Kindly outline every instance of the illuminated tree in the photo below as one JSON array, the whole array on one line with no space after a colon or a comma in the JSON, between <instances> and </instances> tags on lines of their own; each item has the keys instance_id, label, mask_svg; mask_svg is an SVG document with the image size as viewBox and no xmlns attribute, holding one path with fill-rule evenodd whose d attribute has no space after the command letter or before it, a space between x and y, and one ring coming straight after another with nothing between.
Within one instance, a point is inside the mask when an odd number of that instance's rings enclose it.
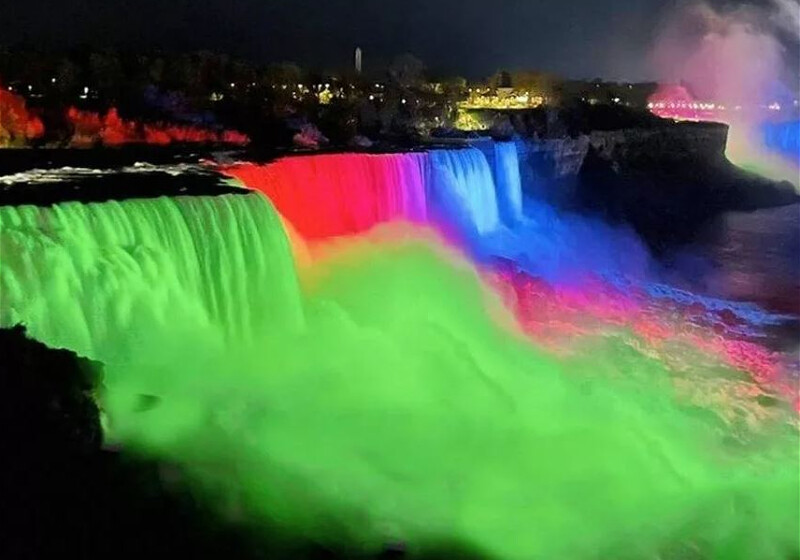
<instances>
[{"instance_id":1,"label":"illuminated tree","mask_svg":"<svg viewBox=\"0 0 800 560\"><path fill-rule=\"evenodd\" d=\"M555 93L556 79L553 75L540 72L526 71L510 73L511 82L515 90L528 92L533 96L539 96L546 100L553 98Z\"/></svg>"},{"instance_id":2,"label":"illuminated tree","mask_svg":"<svg viewBox=\"0 0 800 560\"><path fill-rule=\"evenodd\" d=\"M41 137L44 133L44 128L41 121L35 116L28 112L23 98L12 93L0 84L0 147L16 147L26 145L29 141Z\"/></svg>"}]
</instances>

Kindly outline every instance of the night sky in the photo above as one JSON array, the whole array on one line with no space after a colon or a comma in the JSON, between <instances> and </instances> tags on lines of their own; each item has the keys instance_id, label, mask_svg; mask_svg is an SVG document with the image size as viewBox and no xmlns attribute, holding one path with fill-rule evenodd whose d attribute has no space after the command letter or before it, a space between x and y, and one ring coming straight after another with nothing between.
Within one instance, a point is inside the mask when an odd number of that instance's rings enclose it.
<instances>
[{"instance_id":1,"label":"night sky","mask_svg":"<svg viewBox=\"0 0 800 560\"><path fill-rule=\"evenodd\" d=\"M499 69L538 69L572 77L635 80L656 78L647 57L658 23L678 3L672 0L233 0L0 0L0 44L10 45L21 41L56 48L82 43L146 49L155 47L173 50L212 49L262 62L290 60L315 70L339 70L350 63L355 46L363 47L365 71L381 68L396 54L410 52L423 60L432 72L474 78L488 75Z\"/></svg>"}]
</instances>

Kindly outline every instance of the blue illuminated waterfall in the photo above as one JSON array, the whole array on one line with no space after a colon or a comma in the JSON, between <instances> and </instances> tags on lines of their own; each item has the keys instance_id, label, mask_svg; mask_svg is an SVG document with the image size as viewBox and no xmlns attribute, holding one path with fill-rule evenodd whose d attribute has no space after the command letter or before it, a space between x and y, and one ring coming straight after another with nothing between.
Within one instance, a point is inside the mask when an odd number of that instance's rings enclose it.
<instances>
[{"instance_id":1,"label":"blue illuminated waterfall","mask_svg":"<svg viewBox=\"0 0 800 560\"><path fill-rule=\"evenodd\" d=\"M493 174L485 156L479 149L471 147L457 150L433 150L429 152L430 162L430 174L428 190L429 203L439 217L448 221L464 235L483 235L496 230L500 225L500 218Z\"/></svg>"},{"instance_id":2,"label":"blue illuminated waterfall","mask_svg":"<svg viewBox=\"0 0 800 560\"><path fill-rule=\"evenodd\" d=\"M519 162L515 142L495 142L493 146L494 154L494 177L497 196L497 200L500 216L504 223L511 226L520 222L523 216L522 207L522 193Z\"/></svg>"},{"instance_id":3,"label":"blue illuminated waterfall","mask_svg":"<svg viewBox=\"0 0 800 560\"><path fill-rule=\"evenodd\" d=\"M764 144L772 151L777 152L786 157L790 158L796 162L800 159L800 121L788 121L790 122L768 123L762 127L763 132Z\"/></svg>"}]
</instances>

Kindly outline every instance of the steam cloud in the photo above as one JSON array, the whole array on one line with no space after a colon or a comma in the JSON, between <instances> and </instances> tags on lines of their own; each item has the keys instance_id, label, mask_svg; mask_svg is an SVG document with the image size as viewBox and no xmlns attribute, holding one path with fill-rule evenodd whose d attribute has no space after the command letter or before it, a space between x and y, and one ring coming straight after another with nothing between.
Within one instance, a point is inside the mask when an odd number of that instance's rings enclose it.
<instances>
[{"instance_id":1,"label":"steam cloud","mask_svg":"<svg viewBox=\"0 0 800 560\"><path fill-rule=\"evenodd\" d=\"M788 45L796 45L800 39L800 0L772 0L764 5L740 5L719 10L704 2L690 2L671 13L662 24L651 53L652 63L665 81L686 83L695 97L726 105L727 122L731 127L728 145L728 156L734 163L752 168L775 179L783 179L797 182L797 167L766 150L761 139L760 127L770 116L769 105L787 107L794 105L797 94L797 71L794 54Z\"/></svg>"}]
</instances>

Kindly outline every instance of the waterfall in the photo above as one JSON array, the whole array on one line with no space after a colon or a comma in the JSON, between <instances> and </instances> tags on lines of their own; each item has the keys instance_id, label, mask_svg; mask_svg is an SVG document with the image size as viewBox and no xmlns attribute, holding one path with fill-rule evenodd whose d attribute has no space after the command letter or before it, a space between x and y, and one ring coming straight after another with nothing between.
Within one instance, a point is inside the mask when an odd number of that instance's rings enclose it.
<instances>
[{"instance_id":1,"label":"waterfall","mask_svg":"<svg viewBox=\"0 0 800 560\"><path fill-rule=\"evenodd\" d=\"M667 368L615 336L599 339L574 356L558 357L542 351L497 324L506 314L486 292L476 271L440 247L401 231L405 243L381 244L379 238L353 239L332 262L320 263L313 287L299 284L282 220L264 195L253 193L0 208L0 326L24 322L34 337L105 362L104 401L110 435L130 450L174 464L211 504L234 504L239 521L258 529L275 520L277 537L304 538L363 557L377 554L386 542L404 542L422 555L440 551L442 543L466 544L489 557L507 559L624 557L649 557L695 545L701 556L778 559L796 557L796 434L786 431L769 456L743 452L758 446L732 445L714 416L674 402ZM426 157L430 157L430 196L438 213L475 233L502 231L491 169L479 149L408 156L289 158L265 167L239 167L243 181L249 172L301 236L341 235L396 218L421 219L428 212L422 191ZM549 224L516 239L515 249L529 251L533 235L550 236ZM579 239L599 237L587 224Z\"/></svg>"},{"instance_id":2,"label":"waterfall","mask_svg":"<svg viewBox=\"0 0 800 560\"><path fill-rule=\"evenodd\" d=\"M505 224L512 225L519 223L522 218L522 192L519 163L516 144L512 142L494 142L494 178L496 187L498 206L501 217Z\"/></svg>"},{"instance_id":3,"label":"waterfall","mask_svg":"<svg viewBox=\"0 0 800 560\"><path fill-rule=\"evenodd\" d=\"M789 122L771 123L765 124L762 129L764 140L764 145L769 149L791 159L796 163L800 158L800 121L787 121Z\"/></svg>"},{"instance_id":4,"label":"waterfall","mask_svg":"<svg viewBox=\"0 0 800 560\"><path fill-rule=\"evenodd\" d=\"M269 197L283 216L298 259L302 263L309 261L304 240L319 241L329 237L362 233L381 223L401 219L425 223L430 219L445 236L461 245L476 262L490 263L499 259L512 262L528 274L559 284L579 285L599 276L614 283L625 279L645 284L657 280L658 271L645 246L633 231L584 216L563 212L542 201L528 200L523 214L519 158L516 143L481 138L471 141L469 148L432 150L426 153L373 155L363 154L319 155L283 158L265 165L242 163L223 169L250 187L261 191ZM792 128L784 127L779 138L791 137Z\"/></svg>"},{"instance_id":5,"label":"waterfall","mask_svg":"<svg viewBox=\"0 0 800 560\"><path fill-rule=\"evenodd\" d=\"M400 219L416 222L424 221L427 215L424 178L427 158L426 154L338 154L283 158L265 165L239 164L224 168L225 172L239 179L250 187L261 191L271 199L280 213L290 221L307 240L361 233L380 223Z\"/></svg>"},{"instance_id":6,"label":"waterfall","mask_svg":"<svg viewBox=\"0 0 800 560\"><path fill-rule=\"evenodd\" d=\"M518 162L513 144L487 142L480 148L485 149L497 166L494 174L485 154L476 147L456 150L434 150L428 153L386 154L377 155L357 154L332 154L283 158L267 164L238 163L224 168L224 172L240 180L250 188L259 190L272 200L278 210L304 238L311 240L362 233L381 223L398 220L424 223L429 217L428 205L434 206L439 222L455 227L463 233L485 234L499 228L501 215L508 224L516 223L521 217L521 191Z\"/></svg>"},{"instance_id":7,"label":"waterfall","mask_svg":"<svg viewBox=\"0 0 800 560\"><path fill-rule=\"evenodd\" d=\"M434 150L430 152L431 173L428 192L431 206L435 207L438 219L443 219L466 233L486 234L498 228L500 224L498 205L494 182L491 169L484 154L477 148L470 147L458 150Z\"/></svg>"},{"instance_id":8,"label":"waterfall","mask_svg":"<svg viewBox=\"0 0 800 560\"><path fill-rule=\"evenodd\" d=\"M103 350L137 343L126 339L127 331L156 331L177 316L185 319L180 327L211 326L222 331L224 338L245 339L276 319L283 325L300 325L302 318L299 291L291 254L280 220L265 197L255 193L238 195L144 199L90 203L68 202L49 207L27 206L0 206L0 325L7 326L24 321L33 336L53 346L67 347L92 358L109 358Z\"/></svg>"},{"instance_id":9,"label":"waterfall","mask_svg":"<svg viewBox=\"0 0 800 560\"><path fill-rule=\"evenodd\" d=\"M531 274L562 280L567 276L580 277L585 270L615 271L622 265L639 271L644 251L632 236L583 218L562 216L549 206L542 204L530 207L529 221L523 216L520 172L516 146L513 142L495 142L487 138L475 141L468 148L432 150L426 153L370 155L364 154L346 154L288 157L263 165L241 163L225 168L225 172L267 195L287 222L304 240L319 241L330 237L363 233L378 224L399 219L425 223L430 217L440 229L464 243L473 258L486 262L498 257L516 262Z\"/></svg>"}]
</instances>

